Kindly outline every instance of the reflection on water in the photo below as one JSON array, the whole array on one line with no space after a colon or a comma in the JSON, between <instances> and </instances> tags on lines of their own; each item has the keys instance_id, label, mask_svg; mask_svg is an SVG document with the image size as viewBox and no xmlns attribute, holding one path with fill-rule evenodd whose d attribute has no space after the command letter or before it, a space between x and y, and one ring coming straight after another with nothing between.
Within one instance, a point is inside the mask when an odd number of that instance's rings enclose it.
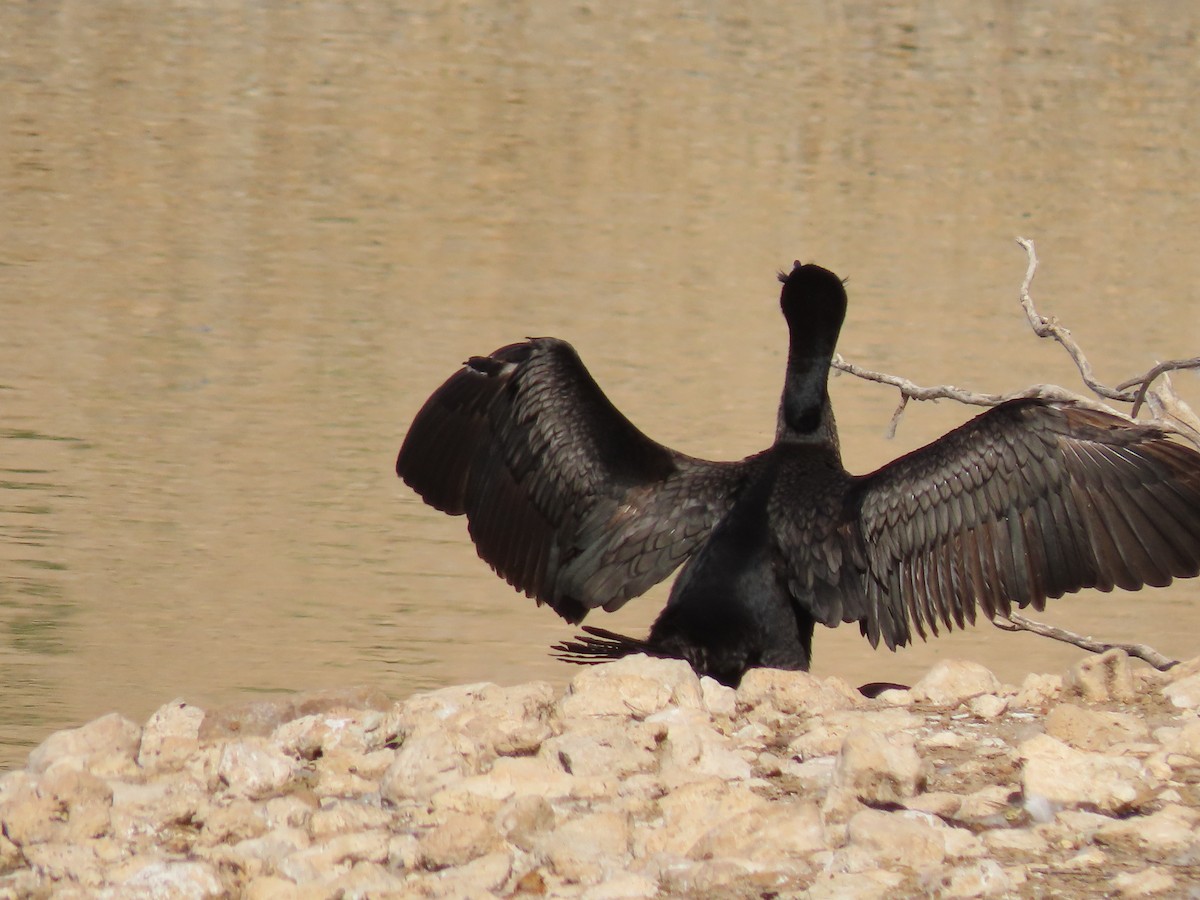
<instances>
[{"instance_id":1,"label":"reflection on water","mask_svg":"<svg viewBox=\"0 0 1200 900\"><path fill-rule=\"evenodd\" d=\"M1061 353L1031 338L1014 303L1024 261L1012 237L1036 238L1044 263L1034 288L1044 311L1062 317L1112 382L1199 347L1195 63L1196 12L1186 5L1101 3L1051 10L1007 3L747 5L651 4L628 12L587 4L58 4L0 5L6 99L0 114L0 414L0 752L11 763L51 730L116 709L139 719L177 694L208 705L256 694L370 681L396 694L461 680L566 679L544 650L569 629L498 581L474 556L462 525L424 508L391 475L394 453L419 402L464 358L532 333L568 337L621 409L658 439L692 453L732 459L765 446L771 436L785 340L772 274L799 256L850 277L851 307L841 349L851 359L918 379L1003 391L1035 381L1078 383ZM849 628L817 636L816 668L858 679L908 680L941 655L973 655L1009 679L1067 663L1075 653L985 628L899 654L872 654ZM1195 655L1200 612L1194 585L1058 603L1052 618L1084 631L1146 640L1175 655ZM866 471L966 417L950 404L910 411L896 442L881 440L895 397L842 377L834 385L848 466ZM602 624L635 632L647 624L666 594L663 588Z\"/></svg>"}]
</instances>

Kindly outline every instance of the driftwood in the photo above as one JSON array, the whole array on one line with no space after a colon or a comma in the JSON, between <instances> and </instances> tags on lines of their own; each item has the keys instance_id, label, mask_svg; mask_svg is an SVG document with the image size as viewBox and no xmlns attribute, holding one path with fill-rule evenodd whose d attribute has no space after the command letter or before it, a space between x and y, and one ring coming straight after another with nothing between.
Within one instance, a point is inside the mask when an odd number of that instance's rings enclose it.
<instances>
[{"instance_id":1,"label":"driftwood","mask_svg":"<svg viewBox=\"0 0 1200 900\"><path fill-rule=\"evenodd\" d=\"M1072 359L1085 385L1099 400L1050 384L1033 385L1017 391L1001 394L976 392L951 385L920 386L903 377L864 369L835 355L832 368L860 378L892 386L900 392L900 400L888 429L889 438L894 435L909 401L947 399L970 405L994 406L1011 399L1028 398L1067 400L1114 414L1133 421L1145 407L1151 415L1142 421L1172 433L1200 449L1200 419L1175 392L1170 382L1169 373L1176 370L1200 368L1200 357L1160 362L1143 374L1111 387L1100 382L1082 349L1068 330L1053 317L1047 318L1036 311L1030 290L1038 263L1033 241L1017 237L1017 242L1027 253L1027 266L1020 290L1020 302L1033 331L1038 337L1051 339L1060 344ZM1100 653L1110 649L1121 649L1161 670L1168 669L1178 663L1144 644L1103 641L1034 621L1014 613L1007 617L997 617L992 620L996 627L1009 631L1026 631L1069 643L1089 651ZM1132 405L1127 415L1103 401Z\"/></svg>"}]
</instances>

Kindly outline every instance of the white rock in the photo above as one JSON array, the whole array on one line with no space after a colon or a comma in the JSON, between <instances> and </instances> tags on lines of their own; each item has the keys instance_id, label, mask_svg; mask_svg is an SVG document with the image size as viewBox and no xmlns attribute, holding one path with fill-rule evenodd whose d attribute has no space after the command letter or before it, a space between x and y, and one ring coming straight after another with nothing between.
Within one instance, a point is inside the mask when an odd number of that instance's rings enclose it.
<instances>
[{"instance_id":1,"label":"white rock","mask_svg":"<svg viewBox=\"0 0 1200 900\"><path fill-rule=\"evenodd\" d=\"M1001 684L992 672L980 664L971 661L955 660L943 660L934 665L910 690L917 702L926 702L938 706L953 706L983 694L994 693L1000 689Z\"/></svg>"},{"instance_id":2,"label":"white rock","mask_svg":"<svg viewBox=\"0 0 1200 900\"><path fill-rule=\"evenodd\" d=\"M563 718L570 719L594 716L612 716L643 719L663 709L669 704L698 709L704 709L704 700L699 678L689 664L681 660L652 658L638 655L623 658L610 664L587 667L572 680L567 694L560 702L559 709Z\"/></svg>"},{"instance_id":3,"label":"white rock","mask_svg":"<svg viewBox=\"0 0 1200 900\"><path fill-rule=\"evenodd\" d=\"M1099 655L1086 657L1071 667L1064 677L1064 690L1083 697L1088 702L1097 703L1112 700L1124 702L1132 700L1135 695L1134 681L1128 655L1123 650L1113 649Z\"/></svg>"},{"instance_id":4,"label":"white rock","mask_svg":"<svg viewBox=\"0 0 1200 900\"><path fill-rule=\"evenodd\" d=\"M667 735L666 724L649 722L623 722L612 717L597 717L578 721L572 729L559 736L545 741L539 752L539 757L550 763L557 762L566 773L581 777L599 776L613 778L621 778L635 773L656 770L659 764L658 748Z\"/></svg>"},{"instance_id":5,"label":"white rock","mask_svg":"<svg viewBox=\"0 0 1200 900\"><path fill-rule=\"evenodd\" d=\"M186 900L223 896L227 893L215 869L207 863L183 861L160 861L146 866L118 886L99 893L100 897L118 897L133 900L167 898Z\"/></svg>"},{"instance_id":6,"label":"white rock","mask_svg":"<svg viewBox=\"0 0 1200 900\"><path fill-rule=\"evenodd\" d=\"M911 869L917 871L928 870L941 866L946 855L944 832L933 824L935 820L923 813L907 812L888 813L872 809L865 809L853 815L848 824L848 839L852 845L869 853L877 865Z\"/></svg>"},{"instance_id":7,"label":"white rock","mask_svg":"<svg viewBox=\"0 0 1200 900\"><path fill-rule=\"evenodd\" d=\"M1159 785L1144 769L1137 760L1076 750L1048 735L1039 735L1022 743L1017 751L1024 760L1022 772L1022 787L1027 807L1036 816L1044 816L1045 812L1063 808L1094 807L1106 812L1121 812L1149 800Z\"/></svg>"},{"instance_id":8,"label":"white rock","mask_svg":"<svg viewBox=\"0 0 1200 900\"><path fill-rule=\"evenodd\" d=\"M137 762L144 769L174 770L183 767L196 753L199 748L198 734L205 715L202 709L177 699L159 708L150 718L142 730Z\"/></svg>"},{"instance_id":9,"label":"white rock","mask_svg":"<svg viewBox=\"0 0 1200 900\"><path fill-rule=\"evenodd\" d=\"M862 802L872 803L901 801L915 794L924 781L922 761L916 751L914 736L905 732L887 735L858 728L848 734L842 746L834 774L834 786L850 793Z\"/></svg>"},{"instance_id":10,"label":"white rock","mask_svg":"<svg viewBox=\"0 0 1200 900\"><path fill-rule=\"evenodd\" d=\"M284 754L262 738L249 738L244 740L230 742L224 747L218 767L218 776L227 787L230 794L255 799L261 799L278 794L291 779L297 767L296 761Z\"/></svg>"},{"instance_id":11,"label":"white rock","mask_svg":"<svg viewBox=\"0 0 1200 900\"><path fill-rule=\"evenodd\" d=\"M124 717L112 712L81 727L57 732L49 737L29 754L27 770L34 773L44 772L56 766L88 770L100 776L126 774L136 769L136 757L141 735L141 727Z\"/></svg>"},{"instance_id":12,"label":"white rock","mask_svg":"<svg viewBox=\"0 0 1200 900\"><path fill-rule=\"evenodd\" d=\"M1183 709L1195 709L1200 708L1200 673L1175 681L1163 688L1162 693L1175 707Z\"/></svg>"},{"instance_id":13,"label":"white rock","mask_svg":"<svg viewBox=\"0 0 1200 900\"><path fill-rule=\"evenodd\" d=\"M769 863L812 853L825 848L825 836L819 807L813 801L782 801L761 806L715 824L687 852L692 859L730 858L758 863Z\"/></svg>"},{"instance_id":14,"label":"white rock","mask_svg":"<svg viewBox=\"0 0 1200 900\"><path fill-rule=\"evenodd\" d=\"M1045 720L1046 733L1078 749L1096 751L1103 750L1118 742L1142 741L1149 737L1149 730L1143 718L1127 714L1085 708L1069 703L1061 703L1051 709Z\"/></svg>"},{"instance_id":15,"label":"white rock","mask_svg":"<svg viewBox=\"0 0 1200 900\"><path fill-rule=\"evenodd\" d=\"M589 884L598 883L607 872L623 871L629 862L630 830L626 817L614 812L603 811L583 814L540 836L536 843L537 849L557 874L569 880Z\"/></svg>"}]
</instances>

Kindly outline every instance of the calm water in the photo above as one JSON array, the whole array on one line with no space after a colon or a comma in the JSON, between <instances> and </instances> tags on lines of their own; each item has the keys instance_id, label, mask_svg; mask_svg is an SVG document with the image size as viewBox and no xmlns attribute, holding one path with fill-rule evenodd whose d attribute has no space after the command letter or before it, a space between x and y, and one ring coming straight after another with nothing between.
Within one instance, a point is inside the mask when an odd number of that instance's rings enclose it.
<instances>
[{"instance_id":1,"label":"calm water","mask_svg":"<svg viewBox=\"0 0 1200 900\"><path fill-rule=\"evenodd\" d=\"M462 524L422 507L391 474L396 449L416 408L462 359L533 333L570 338L618 405L656 438L692 453L735 459L770 441L785 349L773 273L799 256L848 276L852 304L841 349L851 360L921 380L1004 391L1042 380L1077 385L1063 354L1031 337L1015 301L1025 263L1014 236L1035 238L1043 261L1034 296L1075 331L1104 379L1117 382L1162 358L1200 353L1198 9L1171 2L1073 4L1050 11L1011 2L881 6L875 3L751 4L651 3L632 13L592 4L373 2L352 3L0 3L0 679L0 763L11 764L51 731L116 709L139 720L176 695L210 706L268 693L370 682L394 694L463 681L569 677L544 651L570 629L495 578L475 557ZM1067 665L1076 651L986 627L897 654L872 653L851 628L817 634L816 670L853 679L913 679L939 656L974 656L1009 680ZM1200 594L1187 584L1136 595L1083 595L1058 602L1050 619L1082 631L1147 641L1176 656L1200 654ZM883 388L840 378L834 387L848 465L861 472L921 443L970 415L950 403L911 409L895 441L882 439L896 397ZM650 622L666 594L663 588L599 624L637 632ZM1196 379L1181 377L1183 396L1200 401Z\"/></svg>"}]
</instances>

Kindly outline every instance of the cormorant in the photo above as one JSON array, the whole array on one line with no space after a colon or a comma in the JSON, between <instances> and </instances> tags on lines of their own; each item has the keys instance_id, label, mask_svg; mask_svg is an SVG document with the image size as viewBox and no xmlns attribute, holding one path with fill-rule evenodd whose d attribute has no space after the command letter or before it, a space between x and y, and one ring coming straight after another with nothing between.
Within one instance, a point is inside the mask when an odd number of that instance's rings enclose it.
<instances>
[{"instance_id":1,"label":"cormorant","mask_svg":"<svg viewBox=\"0 0 1200 900\"><path fill-rule=\"evenodd\" d=\"M465 514L478 554L512 585L576 624L597 606L612 612L683 565L664 608L644 641L598 629L555 648L575 662L595 662L640 652L685 659L699 672L735 686L749 667L809 669L814 626L856 622L871 644L892 647L974 621L977 608L988 618L1084 588L1159 586L1200 573L1200 454L1168 439L1164 431L1068 402L1021 399L1000 404L940 438L864 476L844 469L826 381L848 300L842 281L826 268L799 264L781 275L781 307L789 328L789 352L774 444L738 462L714 462L685 455L649 439L610 403L568 342L538 337L469 359L420 409L398 453L397 474L429 504L451 515Z\"/></svg>"}]
</instances>

